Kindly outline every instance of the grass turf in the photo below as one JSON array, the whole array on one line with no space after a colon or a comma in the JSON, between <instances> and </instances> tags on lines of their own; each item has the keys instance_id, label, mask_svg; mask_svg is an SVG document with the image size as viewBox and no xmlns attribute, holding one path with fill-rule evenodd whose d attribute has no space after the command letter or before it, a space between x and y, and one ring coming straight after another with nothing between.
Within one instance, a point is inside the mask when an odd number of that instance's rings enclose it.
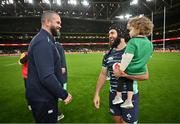
<instances>
[{"instance_id":1,"label":"grass turf","mask_svg":"<svg viewBox=\"0 0 180 124\"><path fill-rule=\"evenodd\" d=\"M139 122L142 123L148 122L151 123L172 123L172 122L176 123L180 122L180 101L179 97L180 93L180 75L179 77L180 69L180 53L154 53L152 58L148 63L150 78L148 81L143 81L139 82L140 101L139 110ZM99 110L96 110L93 106L93 97L98 76L101 69L102 54L71 54L66 56L68 65L69 74L68 89L73 96L73 100L71 104L68 105L60 104L65 117L61 122L66 123L111 123L113 122L109 113L108 104L108 98L109 82L105 85L101 92L101 105ZM21 66L17 64L18 57L0 57L0 122L3 123L7 122L9 123L13 122L17 123L24 122L34 122L31 112L27 108L24 93L24 83L21 76Z\"/></svg>"}]
</instances>

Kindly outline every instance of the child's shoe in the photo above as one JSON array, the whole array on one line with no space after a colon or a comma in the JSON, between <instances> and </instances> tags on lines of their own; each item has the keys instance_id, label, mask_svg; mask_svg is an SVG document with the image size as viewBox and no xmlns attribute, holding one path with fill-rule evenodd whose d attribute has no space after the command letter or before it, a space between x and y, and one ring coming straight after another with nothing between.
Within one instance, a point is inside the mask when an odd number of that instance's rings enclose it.
<instances>
[{"instance_id":1,"label":"child's shoe","mask_svg":"<svg viewBox=\"0 0 180 124\"><path fill-rule=\"evenodd\" d=\"M119 106L122 108L127 108L125 109L133 108L134 107L131 100L125 100L125 102Z\"/></svg>"},{"instance_id":2,"label":"child's shoe","mask_svg":"<svg viewBox=\"0 0 180 124\"><path fill-rule=\"evenodd\" d=\"M115 96L114 100L112 102L114 105L119 104L123 102L122 98L118 96Z\"/></svg>"}]
</instances>

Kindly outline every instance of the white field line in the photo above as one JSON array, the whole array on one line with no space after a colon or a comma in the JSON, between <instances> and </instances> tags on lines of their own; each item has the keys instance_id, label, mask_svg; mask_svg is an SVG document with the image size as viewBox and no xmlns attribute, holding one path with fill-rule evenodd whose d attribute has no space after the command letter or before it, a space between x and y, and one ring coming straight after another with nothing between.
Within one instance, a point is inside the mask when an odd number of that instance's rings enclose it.
<instances>
[{"instance_id":1,"label":"white field line","mask_svg":"<svg viewBox=\"0 0 180 124\"><path fill-rule=\"evenodd\" d=\"M150 61L153 60L151 61L156 60L168 61L173 62L180 62L180 58L174 59L175 58L171 59L161 58L151 58Z\"/></svg>"},{"instance_id":2,"label":"white field line","mask_svg":"<svg viewBox=\"0 0 180 124\"><path fill-rule=\"evenodd\" d=\"M12 63L10 64L3 65L6 67L16 65L19 63Z\"/></svg>"}]
</instances>

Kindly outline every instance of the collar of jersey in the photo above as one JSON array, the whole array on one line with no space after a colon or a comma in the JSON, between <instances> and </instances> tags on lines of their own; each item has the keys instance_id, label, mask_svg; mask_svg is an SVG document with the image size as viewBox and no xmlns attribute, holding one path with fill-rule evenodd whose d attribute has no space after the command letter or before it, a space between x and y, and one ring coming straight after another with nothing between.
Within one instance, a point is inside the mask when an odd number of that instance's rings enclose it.
<instances>
[{"instance_id":1,"label":"collar of jersey","mask_svg":"<svg viewBox=\"0 0 180 124\"><path fill-rule=\"evenodd\" d=\"M45 31L47 30L41 29L40 32L48 36L49 39L54 43L55 43L54 37L50 34L48 33L50 32Z\"/></svg>"},{"instance_id":2,"label":"collar of jersey","mask_svg":"<svg viewBox=\"0 0 180 124\"><path fill-rule=\"evenodd\" d=\"M143 37L139 36L135 36L131 38L148 38L145 36L141 36Z\"/></svg>"}]
</instances>

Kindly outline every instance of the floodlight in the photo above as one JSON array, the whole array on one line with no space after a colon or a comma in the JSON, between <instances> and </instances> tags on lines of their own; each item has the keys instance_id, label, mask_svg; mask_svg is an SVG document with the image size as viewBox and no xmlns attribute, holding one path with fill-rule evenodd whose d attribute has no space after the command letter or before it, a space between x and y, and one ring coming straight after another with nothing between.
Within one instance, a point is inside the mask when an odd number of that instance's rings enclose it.
<instances>
[{"instance_id":1,"label":"floodlight","mask_svg":"<svg viewBox=\"0 0 180 124\"><path fill-rule=\"evenodd\" d=\"M33 0L24 0L24 3L28 3L33 4Z\"/></svg>"},{"instance_id":2,"label":"floodlight","mask_svg":"<svg viewBox=\"0 0 180 124\"><path fill-rule=\"evenodd\" d=\"M121 19L122 19L126 18L122 15L118 16L115 17Z\"/></svg>"},{"instance_id":3,"label":"floodlight","mask_svg":"<svg viewBox=\"0 0 180 124\"><path fill-rule=\"evenodd\" d=\"M53 0L53 4L54 3L60 6L61 4L61 0Z\"/></svg>"},{"instance_id":4,"label":"floodlight","mask_svg":"<svg viewBox=\"0 0 180 124\"><path fill-rule=\"evenodd\" d=\"M90 3L86 0L84 0L81 2L84 6L88 6L89 4Z\"/></svg>"},{"instance_id":5,"label":"floodlight","mask_svg":"<svg viewBox=\"0 0 180 124\"><path fill-rule=\"evenodd\" d=\"M50 4L50 1L48 0L42 0L42 3Z\"/></svg>"},{"instance_id":6,"label":"floodlight","mask_svg":"<svg viewBox=\"0 0 180 124\"><path fill-rule=\"evenodd\" d=\"M12 0L6 0L6 4L13 4L15 2Z\"/></svg>"},{"instance_id":7,"label":"floodlight","mask_svg":"<svg viewBox=\"0 0 180 124\"><path fill-rule=\"evenodd\" d=\"M5 1L1 1L3 2L0 4L5 5L6 4Z\"/></svg>"},{"instance_id":8,"label":"floodlight","mask_svg":"<svg viewBox=\"0 0 180 124\"><path fill-rule=\"evenodd\" d=\"M150 2L154 0L146 0L146 2Z\"/></svg>"},{"instance_id":9,"label":"floodlight","mask_svg":"<svg viewBox=\"0 0 180 124\"><path fill-rule=\"evenodd\" d=\"M68 0L68 4L75 5L77 4L77 1L75 0Z\"/></svg>"},{"instance_id":10,"label":"floodlight","mask_svg":"<svg viewBox=\"0 0 180 124\"><path fill-rule=\"evenodd\" d=\"M130 2L130 5L134 5L138 4L138 0L132 0L134 1Z\"/></svg>"},{"instance_id":11,"label":"floodlight","mask_svg":"<svg viewBox=\"0 0 180 124\"><path fill-rule=\"evenodd\" d=\"M126 14L125 17L127 19L128 19L133 15L127 14Z\"/></svg>"},{"instance_id":12,"label":"floodlight","mask_svg":"<svg viewBox=\"0 0 180 124\"><path fill-rule=\"evenodd\" d=\"M122 15L119 16L120 19L124 19L124 16Z\"/></svg>"},{"instance_id":13,"label":"floodlight","mask_svg":"<svg viewBox=\"0 0 180 124\"><path fill-rule=\"evenodd\" d=\"M9 0L9 3L12 4L13 4L13 0Z\"/></svg>"}]
</instances>

